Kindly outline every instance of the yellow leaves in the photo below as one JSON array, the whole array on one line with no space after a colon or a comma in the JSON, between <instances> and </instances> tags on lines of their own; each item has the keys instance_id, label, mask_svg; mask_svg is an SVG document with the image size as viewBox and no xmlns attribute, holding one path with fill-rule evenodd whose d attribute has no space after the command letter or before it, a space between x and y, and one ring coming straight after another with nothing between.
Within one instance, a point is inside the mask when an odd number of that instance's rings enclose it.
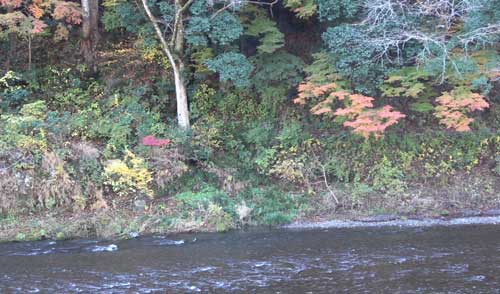
<instances>
[{"instance_id":1,"label":"yellow leaves","mask_svg":"<svg viewBox=\"0 0 500 294\"><path fill-rule=\"evenodd\" d=\"M152 174L145 166L144 159L138 157L127 149L123 161L118 159L109 161L105 167L104 175L106 179L105 183L111 186L114 192L115 192L120 196L127 196L134 193L142 193L148 196L153 197L153 192L149 187L149 186L153 179Z\"/></svg>"},{"instance_id":2,"label":"yellow leaves","mask_svg":"<svg viewBox=\"0 0 500 294\"><path fill-rule=\"evenodd\" d=\"M63 24L58 24L56 30L54 34L54 41L59 42L65 40L67 40L69 37L70 32L69 31Z\"/></svg>"}]
</instances>

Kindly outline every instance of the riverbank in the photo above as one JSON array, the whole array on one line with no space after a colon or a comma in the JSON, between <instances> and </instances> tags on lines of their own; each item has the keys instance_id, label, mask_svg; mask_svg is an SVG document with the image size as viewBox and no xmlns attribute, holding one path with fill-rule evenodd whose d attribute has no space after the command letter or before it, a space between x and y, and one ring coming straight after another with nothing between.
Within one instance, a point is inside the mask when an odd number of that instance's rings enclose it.
<instances>
[{"instance_id":1,"label":"riverbank","mask_svg":"<svg viewBox=\"0 0 500 294\"><path fill-rule=\"evenodd\" d=\"M405 227L462 224L499 223L500 214L500 182L497 177L490 174L485 170L476 170L475 172L458 174L448 180L447 185L420 185L409 187L399 193L382 193L359 186L338 185L330 186L330 191L322 191L319 186L316 193L307 194L302 191L293 191L284 192L283 188L249 187L238 195L216 189L200 188L196 191L192 191L125 202L117 202L113 194L105 194L100 199L103 205L93 205L85 209L74 208L70 210L49 209L28 211L0 215L0 242L17 241L29 241L46 239L55 240L86 238L94 238L110 240L134 238L141 235L155 234L160 235L187 232L221 232L249 227L268 226L274 227L281 226L292 229L301 229L385 226L400 226Z\"/></svg>"},{"instance_id":2,"label":"riverbank","mask_svg":"<svg viewBox=\"0 0 500 294\"><path fill-rule=\"evenodd\" d=\"M31 241L48 239L55 240L60 240L84 238L95 238L113 240L135 238L142 235L205 232L213 232L237 229L241 229L246 226L236 224L221 230L215 226L201 222L183 222L159 213L137 212L131 210L123 209L60 215L38 215L11 217L0 219L0 242L21 241ZM298 217L292 222L277 227L294 230L325 229L336 228L386 227L390 226L405 227L421 227L467 225L500 224L500 209L496 208L482 209L468 209L451 213L435 214L410 215L361 213L355 211L339 213L335 215L309 216Z\"/></svg>"}]
</instances>

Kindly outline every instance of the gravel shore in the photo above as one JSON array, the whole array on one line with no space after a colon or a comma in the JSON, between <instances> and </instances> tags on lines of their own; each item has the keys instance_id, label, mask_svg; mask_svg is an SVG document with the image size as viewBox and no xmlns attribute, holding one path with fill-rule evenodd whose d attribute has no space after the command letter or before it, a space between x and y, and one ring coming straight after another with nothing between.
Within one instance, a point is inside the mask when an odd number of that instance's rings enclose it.
<instances>
[{"instance_id":1,"label":"gravel shore","mask_svg":"<svg viewBox=\"0 0 500 294\"><path fill-rule=\"evenodd\" d=\"M319 222L297 222L283 226L286 229L314 229L337 228L385 227L391 226L404 227L419 227L442 226L472 225L495 224L500 224L500 216L480 216L476 217L465 217L446 219L423 219L419 220L407 219L402 219L386 221L375 221L371 222L361 221L339 220L335 220Z\"/></svg>"}]
</instances>

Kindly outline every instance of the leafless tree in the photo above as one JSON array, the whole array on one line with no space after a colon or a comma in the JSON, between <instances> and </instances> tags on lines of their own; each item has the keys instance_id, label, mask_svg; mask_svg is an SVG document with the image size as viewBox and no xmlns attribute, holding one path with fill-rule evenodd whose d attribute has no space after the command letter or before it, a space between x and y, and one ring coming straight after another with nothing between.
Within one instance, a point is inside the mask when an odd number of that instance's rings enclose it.
<instances>
[{"instance_id":1,"label":"leafless tree","mask_svg":"<svg viewBox=\"0 0 500 294\"><path fill-rule=\"evenodd\" d=\"M500 35L500 23L491 24L462 33L457 33L458 27L474 12L484 9L485 0L372 0L365 3L365 17L361 24L380 31L374 32L374 37L368 40L371 45L380 48L378 58L382 59L389 58L400 58L402 51L410 42L420 44L422 48L418 56L421 61L440 56L442 69L440 81L444 81L446 69L451 64L458 73L458 68L451 57L451 51L459 46L467 53L470 45L491 43L491 37Z\"/></svg>"}]
</instances>

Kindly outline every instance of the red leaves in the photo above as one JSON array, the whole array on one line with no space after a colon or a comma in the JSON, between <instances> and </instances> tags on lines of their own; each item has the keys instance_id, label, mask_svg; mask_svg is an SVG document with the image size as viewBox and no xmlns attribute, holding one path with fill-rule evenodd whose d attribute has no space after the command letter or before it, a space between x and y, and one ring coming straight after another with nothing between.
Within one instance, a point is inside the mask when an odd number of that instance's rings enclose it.
<instances>
[{"instance_id":1,"label":"red leaves","mask_svg":"<svg viewBox=\"0 0 500 294\"><path fill-rule=\"evenodd\" d=\"M353 95L349 95L350 101L350 106L345 108L339 108L335 113L335 115L340 116L345 116L356 115L362 113L365 108L371 108L373 107L373 103L371 102L375 99L371 97L358 94L351 94ZM343 100L344 98L340 99Z\"/></svg>"},{"instance_id":2,"label":"red leaves","mask_svg":"<svg viewBox=\"0 0 500 294\"><path fill-rule=\"evenodd\" d=\"M381 108L373 109L374 105L373 102L375 98L359 94L352 94L346 91L339 89L335 83L331 83L319 86L310 81L308 81L299 85L298 89L299 93L297 98L294 99L294 103L304 105L308 99L315 98L320 98L324 99L311 108L311 112L316 115L331 114L344 117L348 120L344 122L344 126L353 128L353 132L361 135L367 138L372 134L377 138L382 135L386 128L397 123L400 119L406 116L398 111L393 111L392 107L388 105ZM344 101L345 108L332 109L332 104L336 101Z\"/></svg>"},{"instance_id":3,"label":"red leaves","mask_svg":"<svg viewBox=\"0 0 500 294\"><path fill-rule=\"evenodd\" d=\"M171 142L171 140L167 139L159 139L152 135L148 135L147 137L142 138L141 144L147 146L152 146L161 147L169 145Z\"/></svg>"},{"instance_id":4,"label":"red leaves","mask_svg":"<svg viewBox=\"0 0 500 294\"><path fill-rule=\"evenodd\" d=\"M301 83L298 87L298 97L293 100L294 103L304 105L308 99L325 95L333 91L338 87L335 83L331 83L319 86L310 81L304 82L306 83Z\"/></svg>"},{"instance_id":5,"label":"red leaves","mask_svg":"<svg viewBox=\"0 0 500 294\"><path fill-rule=\"evenodd\" d=\"M459 132L463 132L470 131L470 124L475 120L468 117L467 113L475 111L481 111L489 107L489 105L485 99L485 97L477 93L473 93L467 89L459 88L453 90L450 92L443 92L441 96L436 99L439 105L436 108L435 116L440 119L440 123L444 124L449 129L453 129Z\"/></svg>"},{"instance_id":6,"label":"red leaves","mask_svg":"<svg viewBox=\"0 0 500 294\"><path fill-rule=\"evenodd\" d=\"M381 136L388 127L397 123L400 119L406 116L398 111L393 111L392 107L388 105L381 108L369 110L365 110L361 112L356 116L354 120L344 122L344 126L354 128L353 132L361 135L367 138L372 134L377 138Z\"/></svg>"},{"instance_id":7,"label":"red leaves","mask_svg":"<svg viewBox=\"0 0 500 294\"><path fill-rule=\"evenodd\" d=\"M53 12L53 15L56 20L62 20L64 19L67 23L74 24L80 24L82 21L82 15L79 7L77 3L71 2L60 1L56 3L56 6Z\"/></svg>"},{"instance_id":8,"label":"red leaves","mask_svg":"<svg viewBox=\"0 0 500 294\"><path fill-rule=\"evenodd\" d=\"M43 31L47 26L47 24L42 21L38 19L34 19L32 22L33 27L31 31L32 34L37 34L43 32Z\"/></svg>"},{"instance_id":9,"label":"red leaves","mask_svg":"<svg viewBox=\"0 0 500 294\"><path fill-rule=\"evenodd\" d=\"M45 16L50 16L57 20L63 20L68 23L73 24L80 24L82 20L82 15L80 9L79 4L75 2L60 1L54 0L33 0L29 1L17 0L0 0L0 6L16 9L15 11L2 15L10 17L10 22L4 22L5 25L22 35L38 34L43 32L48 25L41 18L45 19ZM14 20L13 16L17 17ZM17 19L22 19L22 22Z\"/></svg>"},{"instance_id":10,"label":"red leaves","mask_svg":"<svg viewBox=\"0 0 500 294\"><path fill-rule=\"evenodd\" d=\"M13 8L19 8L22 4L22 0L0 0L0 6L8 7Z\"/></svg>"}]
</instances>

